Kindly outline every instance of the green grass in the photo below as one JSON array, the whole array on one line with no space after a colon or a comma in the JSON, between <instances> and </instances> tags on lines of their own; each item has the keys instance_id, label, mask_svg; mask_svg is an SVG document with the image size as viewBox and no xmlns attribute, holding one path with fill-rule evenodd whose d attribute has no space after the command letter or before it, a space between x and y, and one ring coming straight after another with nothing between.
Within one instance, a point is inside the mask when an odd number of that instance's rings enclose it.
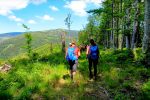
<instances>
[{"instance_id":1,"label":"green grass","mask_svg":"<svg viewBox=\"0 0 150 100\"><path fill-rule=\"evenodd\" d=\"M55 49L54 47L52 53L49 49L49 45L46 44L42 46L34 50L34 51L38 56L36 60L30 60L25 54L19 55L7 61L1 61L0 65L4 62L8 62L12 65L12 69L7 73L0 73L0 97L4 100L12 99L14 100L27 99L31 99L35 100L40 99L59 100L63 99L72 100L96 100L100 99L104 100L107 99L106 94L102 92L104 88L108 93L110 98L117 100L130 100L134 99L139 100L145 99L150 99L150 69L145 68L143 65L136 62L133 52L126 50L121 51L119 50L115 51L111 50L101 51L101 58L99 62L98 69L98 81L88 82L88 64L84 51L82 55L79 60L79 64L77 73L75 77L75 84L70 79L68 65L64 58L64 54L61 52L60 45L55 45Z\"/></svg>"},{"instance_id":2,"label":"green grass","mask_svg":"<svg viewBox=\"0 0 150 100\"><path fill-rule=\"evenodd\" d=\"M21 53L27 52L26 51L25 47L26 45L26 40L24 34L20 35L19 36L7 39L1 42L0 43L0 58L3 59L9 59L16 56L17 55ZM67 31L68 30L60 29L55 29L55 30L39 31L34 32L30 32L32 36L33 41L32 42L32 47L33 49L37 48L46 44L51 44L49 43L57 44L61 43L61 34L65 32L67 33ZM70 36L74 38L76 41L78 37L78 31L72 30L71 29L71 34ZM68 39L69 35L67 34L66 33L66 41L67 39L66 43L68 43Z\"/></svg>"}]
</instances>

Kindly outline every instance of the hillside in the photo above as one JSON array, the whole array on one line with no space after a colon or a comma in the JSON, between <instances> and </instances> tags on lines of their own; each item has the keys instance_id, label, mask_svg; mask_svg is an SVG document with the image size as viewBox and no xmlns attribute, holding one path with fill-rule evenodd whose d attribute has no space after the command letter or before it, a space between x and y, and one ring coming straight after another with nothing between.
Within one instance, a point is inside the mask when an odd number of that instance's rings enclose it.
<instances>
[{"instance_id":1,"label":"hillside","mask_svg":"<svg viewBox=\"0 0 150 100\"><path fill-rule=\"evenodd\" d=\"M19 56L9 60L9 62L5 62L12 65L12 69L7 73L0 73L0 98L4 100L10 100L8 99L17 100L23 99L28 100L36 100L40 99L45 100L150 100L150 95L149 88L150 82L149 78L150 69L146 69L143 65L139 63L135 60L134 55L131 51L125 49L121 51L120 49L115 51L111 50L100 50L101 58L99 61L98 68L98 81L88 81L88 64L84 51L79 59L79 64L77 72L75 79L75 82L71 82L69 74L68 65L64 58L64 54L61 51L60 45L53 46L53 51L49 51L49 43L37 48L35 51L38 57L32 61L28 59L27 55L19 55ZM1 65L4 62L0 62Z\"/></svg>"},{"instance_id":2,"label":"hillside","mask_svg":"<svg viewBox=\"0 0 150 100\"><path fill-rule=\"evenodd\" d=\"M16 37L10 38L0 42L0 57L1 59L5 59L18 55L20 53L26 52L25 51L25 38L23 33L22 35L20 35ZM58 44L61 43L61 35L63 32L67 32L67 30L59 29L57 29L55 30L40 31L34 32L29 32L32 34L33 40L32 45L33 49L45 44L48 43ZM78 33L77 31L73 31L72 29L71 34L70 36L76 39L78 38ZM66 40L68 40L68 36L70 35L66 34Z\"/></svg>"},{"instance_id":3,"label":"hillside","mask_svg":"<svg viewBox=\"0 0 150 100\"><path fill-rule=\"evenodd\" d=\"M13 0L1 0L0 3L0 55L0 100L150 100L150 0ZM68 35L68 29L78 29L76 30L71 30ZM6 31L11 33L1 34ZM32 30L42 30L40 31L30 31ZM60 29L65 27L67 29ZM46 30L50 28L53 30ZM72 40L75 40L75 44Z\"/></svg>"},{"instance_id":4,"label":"hillside","mask_svg":"<svg viewBox=\"0 0 150 100\"><path fill-rule=\"evenodd\" d=\"M8 32L10 33L6 33L0 34L1 39L3 37L7 38L12 37L13 37L23 34L23 32Z\"/></svg>"},{"instance_id":5,"label":"hillside","mask_svg":"<svg viewBox=\"0 0 150 100\"><path fill-rule=\"evenodd\" d=\"M0 36L0 42L4 41L4 40L18 36L24 33L22 32L11 32L7 33L1 33Z\"/></svg>"}]
</instances>

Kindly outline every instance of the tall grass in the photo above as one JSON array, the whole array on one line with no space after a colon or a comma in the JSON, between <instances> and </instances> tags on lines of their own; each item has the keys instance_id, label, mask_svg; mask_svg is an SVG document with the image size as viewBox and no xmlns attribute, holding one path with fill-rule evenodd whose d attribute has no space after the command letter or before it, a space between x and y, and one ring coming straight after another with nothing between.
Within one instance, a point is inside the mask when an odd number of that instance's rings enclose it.
<instances>
[{"instance_id":1,"label":"tall grass","mask_svg":"<svg viewBox=\"0 0 150 100\"><path fill-rule=\"evenodd\" d=\"M77 73L75 76L75 82L72 82L69 75L68 62L64 59L64 55L61 51L60 46L56 46L53 48L53 52L50 52L49 45L45 45L33 51L38 54L37 60L31 60L25 55L27 54L19 55L13 59L9 59L8 62L12 65L12 69L7 73L0 72L0 98L4 100L12 99L16 100L25 99L31 99L35 100L39 99L62 100L60 99L75 100L87 100L92 99L97 100L97 98L106 99L106 95L103 91L103 87L109 94L109 98L117 100L146 99L150 99L149 94L150 86L149 82L150 74L150 69L146 69L143 65L136 64L136 62L132 55L132 52L127 50L119 51L114 51L110 50L106 51L101 51L101 57L99 61L98 68L98 81L88 82L88 62L84 51L79 59L79 65L77 69ZM5 61L1 61L1 65ZM100 96L97 96L97 93L99 93ZM119 61L120 58L123 61ZM122 58L125 57L125 59Z\"/></svg>"}]
</instances>

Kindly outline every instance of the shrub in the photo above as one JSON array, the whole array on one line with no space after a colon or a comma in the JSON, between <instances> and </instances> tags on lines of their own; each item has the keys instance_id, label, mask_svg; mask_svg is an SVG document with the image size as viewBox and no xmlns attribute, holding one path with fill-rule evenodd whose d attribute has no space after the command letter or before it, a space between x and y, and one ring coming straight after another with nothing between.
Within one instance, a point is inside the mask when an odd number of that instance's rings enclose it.
<instances>
[{"instance_id":1,"label":"shrub","mask_svg":"<svg viewBox=\"0 0 150 100\"><path fill-rule=\"evenodd\" d=\"M116 60L117 61L119 61L117 62L122 63L126 61L133 61L134 56L132 50L128 49L126 49L122 51L119 50L117 54L115 52L116 55L115 54L116 58L115 56ZM114 51L116 52L118 51Z\"/></svg>"},{"instance_id":2,"label":"shrub","mask_svg":"<svg viewBox=\"0 0 150 100\"><path fill-rule=\"evenodd\" d=\"M133 51L134 55L134 59L137 61L143 61L144 57L144 54L142 52L142 48L135 48Z\"/></svg>"},{"instance_id":3,"label":"shrub","mask_svg":"<svg viewBox=\"0 0 150 100\"><path fill-rule=\"evenodd\" d=\"M32 60L34 61L38 61L39 57L39 54L34 52L31 57Z\"/></svg>"},{"instance_id":4,"label":"shrub","mask_svg":"<svg viewBox=\"0 0 150 100\"><path fill-rule=\"evenodd\" d=\"M4 91L0 91L0 99L3 100L11 100L13 96L7 91L5 90L6 91L2 90Z\"/></svg>"},{"instance_id":5,"label":"shrub","mask_svg":"<svg viewBox=\"0 0 150 100\"><path fill-rule=\"evenodd\" d=\"M114 100L129 100L129 98L125 97L127 96L122 93L117 93L114 98Z\"/></svg>"},{"instance_id":6,"label":"shrub","mask_svg":"<svg viewBox=\"0 0 150 100\"><path fill-rule=\"evenodd\" d=\"M150 79L147 83L143 84L142 88L143 94L142 98L143 96L143 100L149 100L150 98Z\"/></svg>"}]
</instances>

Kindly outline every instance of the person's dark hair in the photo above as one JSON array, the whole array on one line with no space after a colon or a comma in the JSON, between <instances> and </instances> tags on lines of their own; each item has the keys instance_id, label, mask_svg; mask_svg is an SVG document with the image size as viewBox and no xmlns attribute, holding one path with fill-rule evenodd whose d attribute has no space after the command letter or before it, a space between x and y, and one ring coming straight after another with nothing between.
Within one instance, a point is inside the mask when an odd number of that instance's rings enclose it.
<instances>
[{"instance_id":1,"label":"person's dark hair","mask_svg":"<svg viewBox=\"0 0 150 100\"><path fill-rule=\"evenodd\" d=\"M92 39L90 39L90 41L91 45L95 45L95 41Z\"/></svg>"}]
</instances>

